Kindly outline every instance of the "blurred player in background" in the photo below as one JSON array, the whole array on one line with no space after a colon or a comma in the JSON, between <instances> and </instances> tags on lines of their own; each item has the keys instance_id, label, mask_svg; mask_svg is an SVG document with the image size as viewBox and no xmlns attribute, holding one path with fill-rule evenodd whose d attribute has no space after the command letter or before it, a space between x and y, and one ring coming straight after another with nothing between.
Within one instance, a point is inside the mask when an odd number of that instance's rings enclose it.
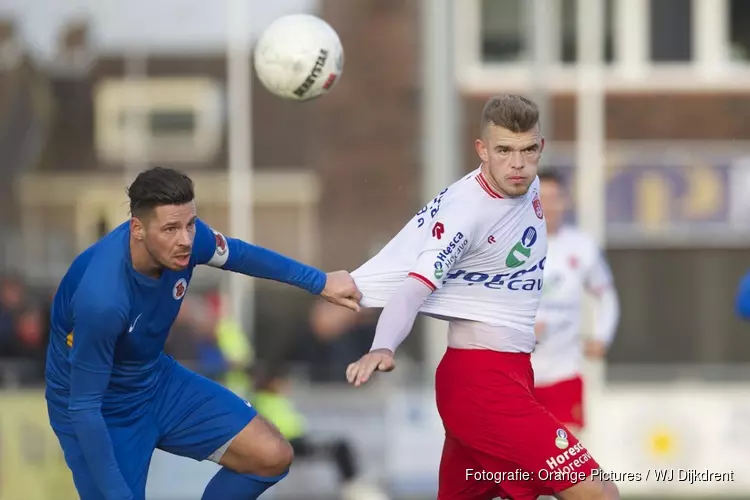
<instances>
[{"instance_id":1,"label":"blurred player in background","mask_svg":"<svg viewBox=\"0 0 750 500\"><path fill-rule=\"evenodd\" d=\"M582 231L562 224L568 204L563 182L558 172L551 170L540 174L540 196L545 215L548 234L548 247L541 301L537 315L535 330L538 344L532 356L537 400L545 406L575 434L584 427L582 362L584 355L597 359L604 357L615 335L619 318L619 301L610 270L603 253L594 240ZM587 291L597 298L595 330L591 339L581 339L583 297Z\"/></svg>"},{"instance_id":2,"label":"blurred player in background","mask_svg":"<svg viewBox=\"0 0 750 500\"><path fill-rule=\"evenodd\" d=\"M446 433L439 474L439 500L509 498L526 500L553 494L562 499L618 499L616 486L591 476L599 466L573 434L535 399L530 355L535 346L534 323L541 294L547 247L545 222L539 195L538 164L544 147L537 106L522 96L508 95L489 100L484 109L476 147L482 166L447 188L426 206L374 257L352 273L363 295L362 306L383 307L371 351L346 369L348 381L356 386L366 383L374 372L394 369L394 352L408 334L419 312L449 321L449 347L436 372L436 402ZM475 478L473 472L505 473L505 480L499 483Z\"/></svg>"},{"instance_id":3,"label":"blurred player in background","mask_svg":"<svg viewBox=\"0 0 750 500\"><path fill-rule=\"evenodd\" d=\"M208 459L223 466L206 487L202 500L250 500L256 498L286 475L293 456L292 448L273 425L259 416L250 404L221 385L193 373L163 353L165 341L179 311L197 264L291 284L357 311L360 295L348 272L326 273L278 254L216 232L196 216L193 180L176 170L156 168L140 173L128 190L132 217L73 260L54 297L46 375L46 395L51 426L57 435L81 500L143 500L150 461L155 448L200 461Z\"/></svg>"},{"instance_id":4,"label":"blurred player in background","mask_svg":"<svg viewBox=\"0 0 750 500\"><path fill-rule=\"evenodd\" d=\"M750 320L750 272L747 272L742 278L740 282L735 300L735 311L740 318L744 320Z\"/></svg>"},{"instance_id":5,"label":"blurred player in background","mask_svg":"<svg viewBox=\"0 0 750 500\"><path fill-rule=\"evenodd\" d=\"M356 448L349 438L344 436L336 437L325 437L316 435L308 429L306 419L289 396L290 385L285 366L280 361L257 366L253 371L256 378L256 392L251 400L258 413L273 423L290 443L294 451L296 464L303 460L320 460L333 464L336 468L341 487L341 500L388 500L387 496L376 486L365 481L362 476L362 471L355 455Z\"/></svg>"}]
</instances>

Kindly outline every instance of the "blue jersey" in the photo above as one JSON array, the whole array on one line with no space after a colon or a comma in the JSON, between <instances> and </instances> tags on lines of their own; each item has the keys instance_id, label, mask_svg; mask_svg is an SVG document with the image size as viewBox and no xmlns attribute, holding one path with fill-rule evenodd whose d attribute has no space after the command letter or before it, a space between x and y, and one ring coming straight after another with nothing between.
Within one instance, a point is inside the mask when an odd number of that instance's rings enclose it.
<instances>
[{"instance_id":1,"label":"blue jersey","mask_svg":"<svg viewBox=\"0 0 750 500\"><path fill-rule=\"evenodd\" d=\"M745 320L750 320L750 273L746 273L743 277L740 282L735 299L735 311L739 317Z\"/></svg>"},{"instance_id":2,"label":"blue jersey","mask_svg":"<svg viewBox=\"0 0 750 500\"><path fill-rule=\"evenodd\" d=\"M116 484L120 480L106 425L126 425L141 414L157 388L162 367L172 361L163 354L164 344L189 286L195 266L203 264L252 276L293 284L316 294L324 289L326 277L323 272L262 248L220 234L198 219L189 267L181 271L164 270L160 278L151 278L136 272L130 259L130 232L128 223L121 225L76 258L59 286L53 302L46 372L48 404L59 412L64 412L78 439L93 474Z\"/></svg>"}]
</instances>

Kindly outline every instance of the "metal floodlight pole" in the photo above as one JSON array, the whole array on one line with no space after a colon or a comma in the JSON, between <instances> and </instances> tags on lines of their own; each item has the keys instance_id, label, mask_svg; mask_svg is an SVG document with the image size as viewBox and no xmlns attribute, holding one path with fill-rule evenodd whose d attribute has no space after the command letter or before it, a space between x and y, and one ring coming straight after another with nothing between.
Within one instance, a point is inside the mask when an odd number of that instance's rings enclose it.
<instances>
[{"instance_id":1,"label":"metal floodlight pole","mask_svg":"<svg viewBox=\"0 0 750 500\"><path fill-rule=\"evenodd\" d=\"M252 119L251 100L252 84L251 73L252 69L250 21L250 6L248 0L229 0L228 5L227 76L228 155L229 159L228 169L229 231L232 236L247 241L252 240L253 228L253 180ZM228 273L228 290L231 307L230 314L239 324L246 325L250 335L254 337L255 304L253 280L236 273Z\"/></svg>"},{"instance_id":2,"label":"metal floodlight pole","mask_svg":"<svg viewBox=\"0 0 750 500\"><path fill-rule=\"evenodd\" d=\"M421 198L426 203L434 197L445 187L456 181L462 173L458 142L462 135L458 115L458 99L454 67L453 24L453 0L423 0L421 4L422 66L421 106L422 130L422 155ZM423 334L425 381L431 383L435 369L447 347L447 326L446 322L425 318Z\"/></svg>"},{"instance_id":3,"label":"metal floodlight pole","mask_svg":"<svg viewBox=\"0 0 750 500\"><path fill-rule=\"evenodd\" d=\"M550 70L555 61L555 41L559 36L556 20L559 19L560 9L559 0L532 0L524 3L527 36L526 43L529 48L532 65L531 97L537 104L540 110L542 135L551 138L552 134L552 108L548 85Z\"/></svg>"},{"instance_id":4,"label":"metal floodlight pole","mask_svg":"<svg viewBox=\"0 0 750 500\"><path fill-rule=\"evenodd\" d=\"M605 201L605 147L606 135L603 50L604 42L604 0L579 0L577 14L577 43L579 56L577 77L577 134L576 203L577 217L581 228L593 236L600 245L605 243L606 206ZM605 377L604 364L600 362L587 363L584 373L585 381L584 407L589 411L596 406L598 396L601 392ZM586 321L587 331L592 331L593 319L590 306L588 307Z\"/></svg>"}]
</instances>

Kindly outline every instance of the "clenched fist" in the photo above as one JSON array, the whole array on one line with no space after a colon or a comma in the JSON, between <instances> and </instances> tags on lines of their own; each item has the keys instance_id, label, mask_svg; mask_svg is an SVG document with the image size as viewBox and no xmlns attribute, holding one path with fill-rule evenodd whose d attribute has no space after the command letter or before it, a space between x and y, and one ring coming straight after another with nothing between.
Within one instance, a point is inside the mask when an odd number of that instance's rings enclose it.
<instances>
[{"instance_id":1,"label":"clenched fist","mask_svg":"<svg viewBox=\"0 0 750 500\"><path fill-rule=\"evenodd\" d=\"M395 368L395 364L392 351L385 349L376 349L363 356L359 361L350 364L347 369L346 374L348 382L357 387L368 381L374 371L390 372Z\"/></svg>"},{"instance_id":2,"label":"clenched fist","mask_svg":"<svg viewBox=\"0 0 750 500\"><path fill-rule=\"evenodd\" d=\"M360 310L359 302L363 297L350 274L346 271L336 271L327 274L326 284L320 295L331 303L346 307L356 312Z\"/></svg>"}]
</instances>

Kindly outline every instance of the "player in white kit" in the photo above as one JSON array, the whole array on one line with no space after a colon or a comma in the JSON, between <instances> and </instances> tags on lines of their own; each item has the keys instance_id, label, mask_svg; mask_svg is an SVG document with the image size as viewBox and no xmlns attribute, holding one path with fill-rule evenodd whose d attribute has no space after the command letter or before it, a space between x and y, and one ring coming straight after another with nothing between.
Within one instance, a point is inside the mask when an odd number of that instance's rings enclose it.
<instances>
[{"instance_id":1,"label":"player in white kit","mask_svg":"<svg viewBox=\"0 0 750 500\"><path fill-rule=\"evenodd\" d=\"M410 331L419 312L449 321L449 346L436 373L436 401L446 432L439 474L439 500L508 498L525 500L553 494L565 500L619 498L614 484L591 478L591 472L600 468L579 441L535 399L530 355L536 343L534 324L543 285L547 246L546 230L536 170L545 143L540 134L538 107L524 97L511 95L491 99L485 106L476 148L482 162L480 167L438 194L372 259L352 273L366 307L383 307L371 351L347 368L347 379L357 387L366 382L374 371L389 371L394 368L393 353ZM475 475L484 470L503 475L500 482Z\"/></svg>"},{"instance_id":2,"label":"player in white kit","mask_svg":"<svg viewBox=\"0 0 750 500\"><path fill-rule=\"evenodd\" d=\"M615 335L619 317L619 300L606 258L594 239L577 228L562 224L567 204L562 178L557 171L540 172L541 198L545 213L549 240L542 297L537 315L536 330L538 344L532 356L537 399L572 431L577 432L584 427L582 364L584 355L596 358L604 356ZM581 339L583 298L587 292L596 297L595 326L592 337L588 339Z\"/></svg>"}]
</instances>

